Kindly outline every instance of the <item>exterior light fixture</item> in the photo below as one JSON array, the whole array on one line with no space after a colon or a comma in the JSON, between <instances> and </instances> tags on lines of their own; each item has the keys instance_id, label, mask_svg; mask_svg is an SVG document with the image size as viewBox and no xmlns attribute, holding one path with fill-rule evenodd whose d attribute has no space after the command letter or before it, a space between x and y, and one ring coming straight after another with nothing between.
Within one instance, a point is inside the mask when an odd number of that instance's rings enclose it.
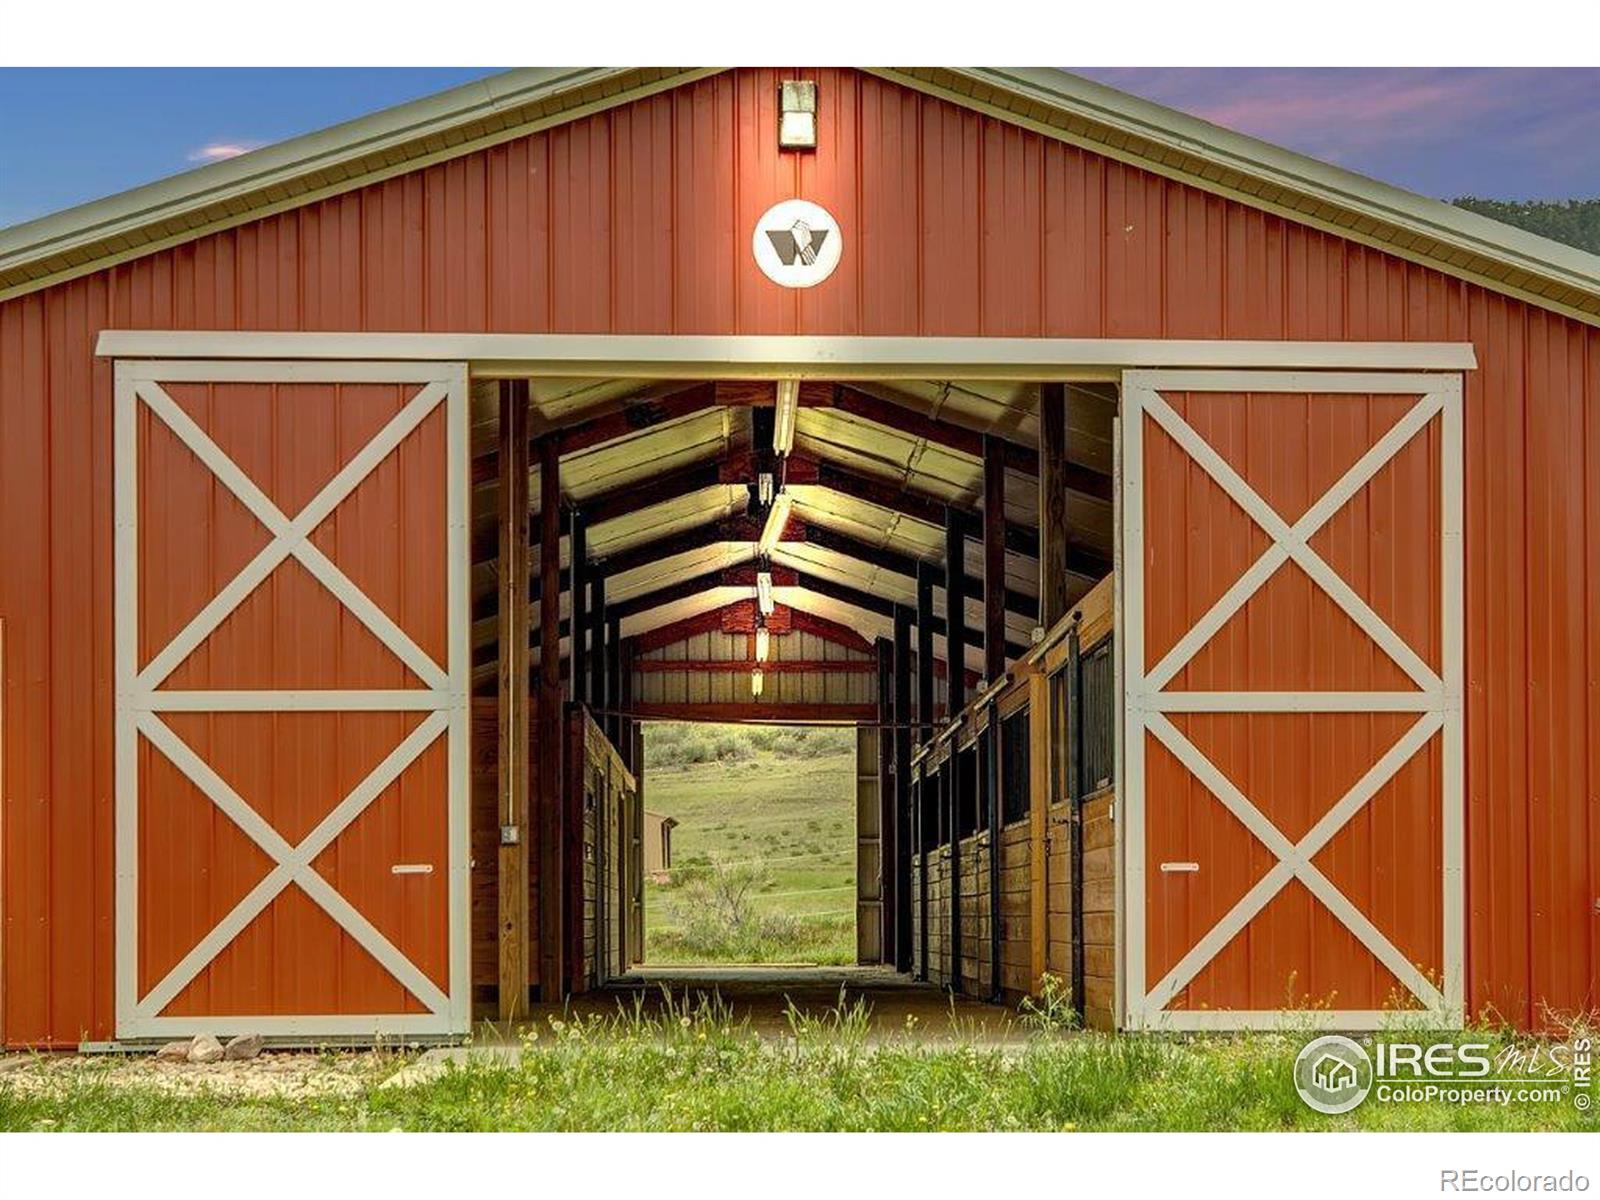
<instances>
[{"instance_id":1,"label":"exterior light fixture","mask_svg":"<svg viewBox=\"0 0 1600 1200\"><path fill-rule=\"evenodd\" d=\"M753 672L751 678L751 689L753 697L758 698L762 695L764 683L763 672L758 669Z\"/></svg>"},{"instance_id":2,"label":"exterior light fixture","mask_svg":"<svg viewBox=\"0 0 1600 1200\"><path fill-rule=\"evenodd\" d=\"M770 633L765 625L758 625L755 631L755 658L758 663L764 663L768 661L770 650Z\"/></svg>"},{"instance_id":3,"label":"exterior light fixture","mask_svg":"<svg viewBox=\"0 0 1600 1200\"><path fill-rule=\"evenodd\" d=\"M787 456L793 449L798 404L799 380L795 378L778 379L776 387L776 407L773 434L773 451L780 456Z\"/></svg>"},{"instance_id":4,"label":"exterior light fixture","mask_svg":"<svg viewBox=\"0 0 1600 1200\"><path fill-rule=\"evenodd\" d=\"M768 514L758 545L758 551L762 556L770 555L781 539L792 507L792 498L786 493L780 492L774 499Z\"/></svg>"},{"instance_id":5,"label":"exterior light fixture","mask_svg":"<svg viewBox=\"0 0 1600 1200\"><path fill-rule=\"evenodd\" d=\"M813 80L785 80L780 82L778 143L781 150L814 150L817 146L817 83Z\"/></svg>"},{"instance_id":6,"label":"exterior light fixture","mask_svg":"<svg viewBox=\"0 0 1600 1200\"><path fill-rule=\"evenodd\" d=\"M775 608L772 576L770 570L762 570L757 573L757 598L759 611L763 617L771 616Z\"/></svg>"}]
</instances>

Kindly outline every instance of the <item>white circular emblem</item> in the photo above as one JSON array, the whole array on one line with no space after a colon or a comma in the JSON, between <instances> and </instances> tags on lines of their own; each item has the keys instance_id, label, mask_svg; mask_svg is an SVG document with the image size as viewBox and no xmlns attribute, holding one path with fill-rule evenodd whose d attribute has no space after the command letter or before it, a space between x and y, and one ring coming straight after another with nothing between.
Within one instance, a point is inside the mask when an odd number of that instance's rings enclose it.
<instances>
[{"instance_id":1,"label":"white circular emblem","mask_svg":"<svg viewBox=\"0 0 1600 1200\"><path fill-rule=\"evenodd\" d=\"M1361 1045L1343 1035L1324 1035L1309 1042L1297 1056L1293 1069L1293 1078L1299 1095L1310 1108L1325 1114L1336 1115L1351 1111L1365 1100L1373 1084L1373 1072L1370 1058Z\"/></svg>"},{"instance_id":2,"label":"white circular emblem","mask_svg":"<svg viewBox=\"0 0 1600 1200\"><path fill-rule=\"evenodd\" d=\"M757 221L752 240L753 255L766 276L781 286L792 288L807 288L817 285L829 277L838 265L842 254L842 235L835 219L822 207L807 200L791 199L775 204Z\"/></svg>"}]
</instances>

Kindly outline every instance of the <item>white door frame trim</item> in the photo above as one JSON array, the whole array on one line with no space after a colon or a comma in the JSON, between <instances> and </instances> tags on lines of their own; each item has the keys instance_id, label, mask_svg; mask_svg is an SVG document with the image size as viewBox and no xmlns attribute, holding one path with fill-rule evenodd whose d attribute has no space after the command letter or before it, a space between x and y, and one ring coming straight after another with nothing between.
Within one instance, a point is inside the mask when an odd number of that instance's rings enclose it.
<instances>
[{"instance_id":1,"label":"white door frame trim","mask_svg":"<svg viewBox=\"0 0 1600 1200\"><path fill-rule=\"evenodd\" d=\"M1266 368L1280 370L1348 370L1461 371L1477 366L1471 343L1046 338L548 334L107 331L99 334L96 351L101 357L228 360L258 359L432 361L467 362L474 374L523 377L576 376L718 379L779 378L872 379L876 378L1001 379L1077 378L1117 381L1126 368ZM191 377L194 367L176 360L163 368L168 379ZM315 365L306 361L299 368L313 378Z\"/></svg>"},{"instance_id":2,"label":"white door frame trim","mask_svg":"<svg viewBox=\"0 0 1600 1200\"><path fill-rule=\"evenodd\" d=\"M1127 1026L1179 1030L1265 1027L1309 1017L1327 1028L1380 1028L1402 1016L1402 1010L1297 1012L1168 1010L1167 1005L1293 879L1297 878L1401 983L1440 1027L1459 1027L1464 1019L1463 904L1462 377L1365 372L1345 375L1133 370L1123 377L1121 442L1120 635L1127 686L1124 709L1123 946ZM1161 395L1161 391L1383 393L1419 396L1417 403L1292 525L1282 519ZM1441 673L1434 671L1309 547L1311 537L1435 417L1441 422ZM1278 861L1152 988L1145 975L1146 910L1144 749L1147 733L1166 748ZM1416 689L1391 692L1169 692L1165 687L1279 569L1292 560L1410 677ZM1442 987L1428 980L1310 860L1434 735L1442 736ZM1173 712L1416 712L1419 717L1298 842L1291 842L1167 717ZM1269 547L1153 667L1144 671L1143 432L1147 415L1272 539Z\"/></svg>"},{"instance_id":3,"label":"white door frame trim","mask_svg":"<svg viewBox=\"0 0 1600 1200\"><path fill-rule=\"evenodd\" d=\"M123 1039L251 1029L278 1037L465 1033L470 1021L468 854L468 715L467 412L468 378L466 364L320 363L193 363L171 372L160 363L118 361L114 399L116 764L116 1033ZM436 410L446 415L446 457L448 662L439 665L309 540L315 529ZM166 724L162 712L414 711L428 714L298 845L291 845ZM289 519L160 386L178 380L274 382L383 382L423 386L293 519ZM294 556L423 683L418 689L161 691L160 685L280 564ZM138 412L148 409L272 534L270 542L141 670L138 663ZM142 997L138 987L138 753L141 738L161 754L263 851L274 864L268 874ZM316 857L442 735L446 740L448 767L448 992L442 990L311 866ZM290 884L298 886L427 1009L427 1013L163 1016L161 1011Z\"/></svg>"}]
</instances>

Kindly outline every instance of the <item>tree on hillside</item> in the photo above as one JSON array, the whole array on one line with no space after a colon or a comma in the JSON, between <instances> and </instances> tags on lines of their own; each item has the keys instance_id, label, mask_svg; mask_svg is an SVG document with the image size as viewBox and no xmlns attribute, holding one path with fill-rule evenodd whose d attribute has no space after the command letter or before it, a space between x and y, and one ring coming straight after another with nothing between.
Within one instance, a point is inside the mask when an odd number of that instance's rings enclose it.
<instances>
[{"instance_id":1,"label":"tree on hillside","mask_svg":"<svg viewBox=\"0 0 1600 1200\"><path fill-rule=\"evenodd\" d=\"M1451 202L1455 205L1490 218L1595 254L1600 254L1600 199L1556 201L1507 201L1460 197Z\"/></svg>"}]
</instances>

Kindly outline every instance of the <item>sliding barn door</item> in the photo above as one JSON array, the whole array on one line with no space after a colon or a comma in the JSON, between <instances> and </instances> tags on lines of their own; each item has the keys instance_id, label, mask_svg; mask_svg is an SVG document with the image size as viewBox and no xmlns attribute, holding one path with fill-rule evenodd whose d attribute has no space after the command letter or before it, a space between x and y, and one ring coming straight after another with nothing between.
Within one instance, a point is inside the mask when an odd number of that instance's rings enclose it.
<instances>
[{"instance_id":1,"label":"sliding barn door","mask_svg":"<svg viewBox=\"0 0 1600 1200\"><path fill-rule=\"evenodd\" d=\"M1376 1028L1396 1010L1423 1010L1434 1023L1457 1025L1462 1019L1462 838L1463 834L1461 389L1458 375L1131 371L1124 378L1122 438L1123 636L1127 682L1123 840L1125 1015L1132 1028L1235 1028L1297 1020L1339 1028Z\"/></svg>"},{"instance_id":2,"label":"sliding barn door","mask_svg":"<svg viewBox=\"0 0 1600 1200\"><path fill-rule=\"evenodd\" d=\"M118 362L115 401L116 1033L123 1038L254 1031L283 1038L439 1034L468 1030L466 373L463 365Z\"/></svg>"}]
</instances>

